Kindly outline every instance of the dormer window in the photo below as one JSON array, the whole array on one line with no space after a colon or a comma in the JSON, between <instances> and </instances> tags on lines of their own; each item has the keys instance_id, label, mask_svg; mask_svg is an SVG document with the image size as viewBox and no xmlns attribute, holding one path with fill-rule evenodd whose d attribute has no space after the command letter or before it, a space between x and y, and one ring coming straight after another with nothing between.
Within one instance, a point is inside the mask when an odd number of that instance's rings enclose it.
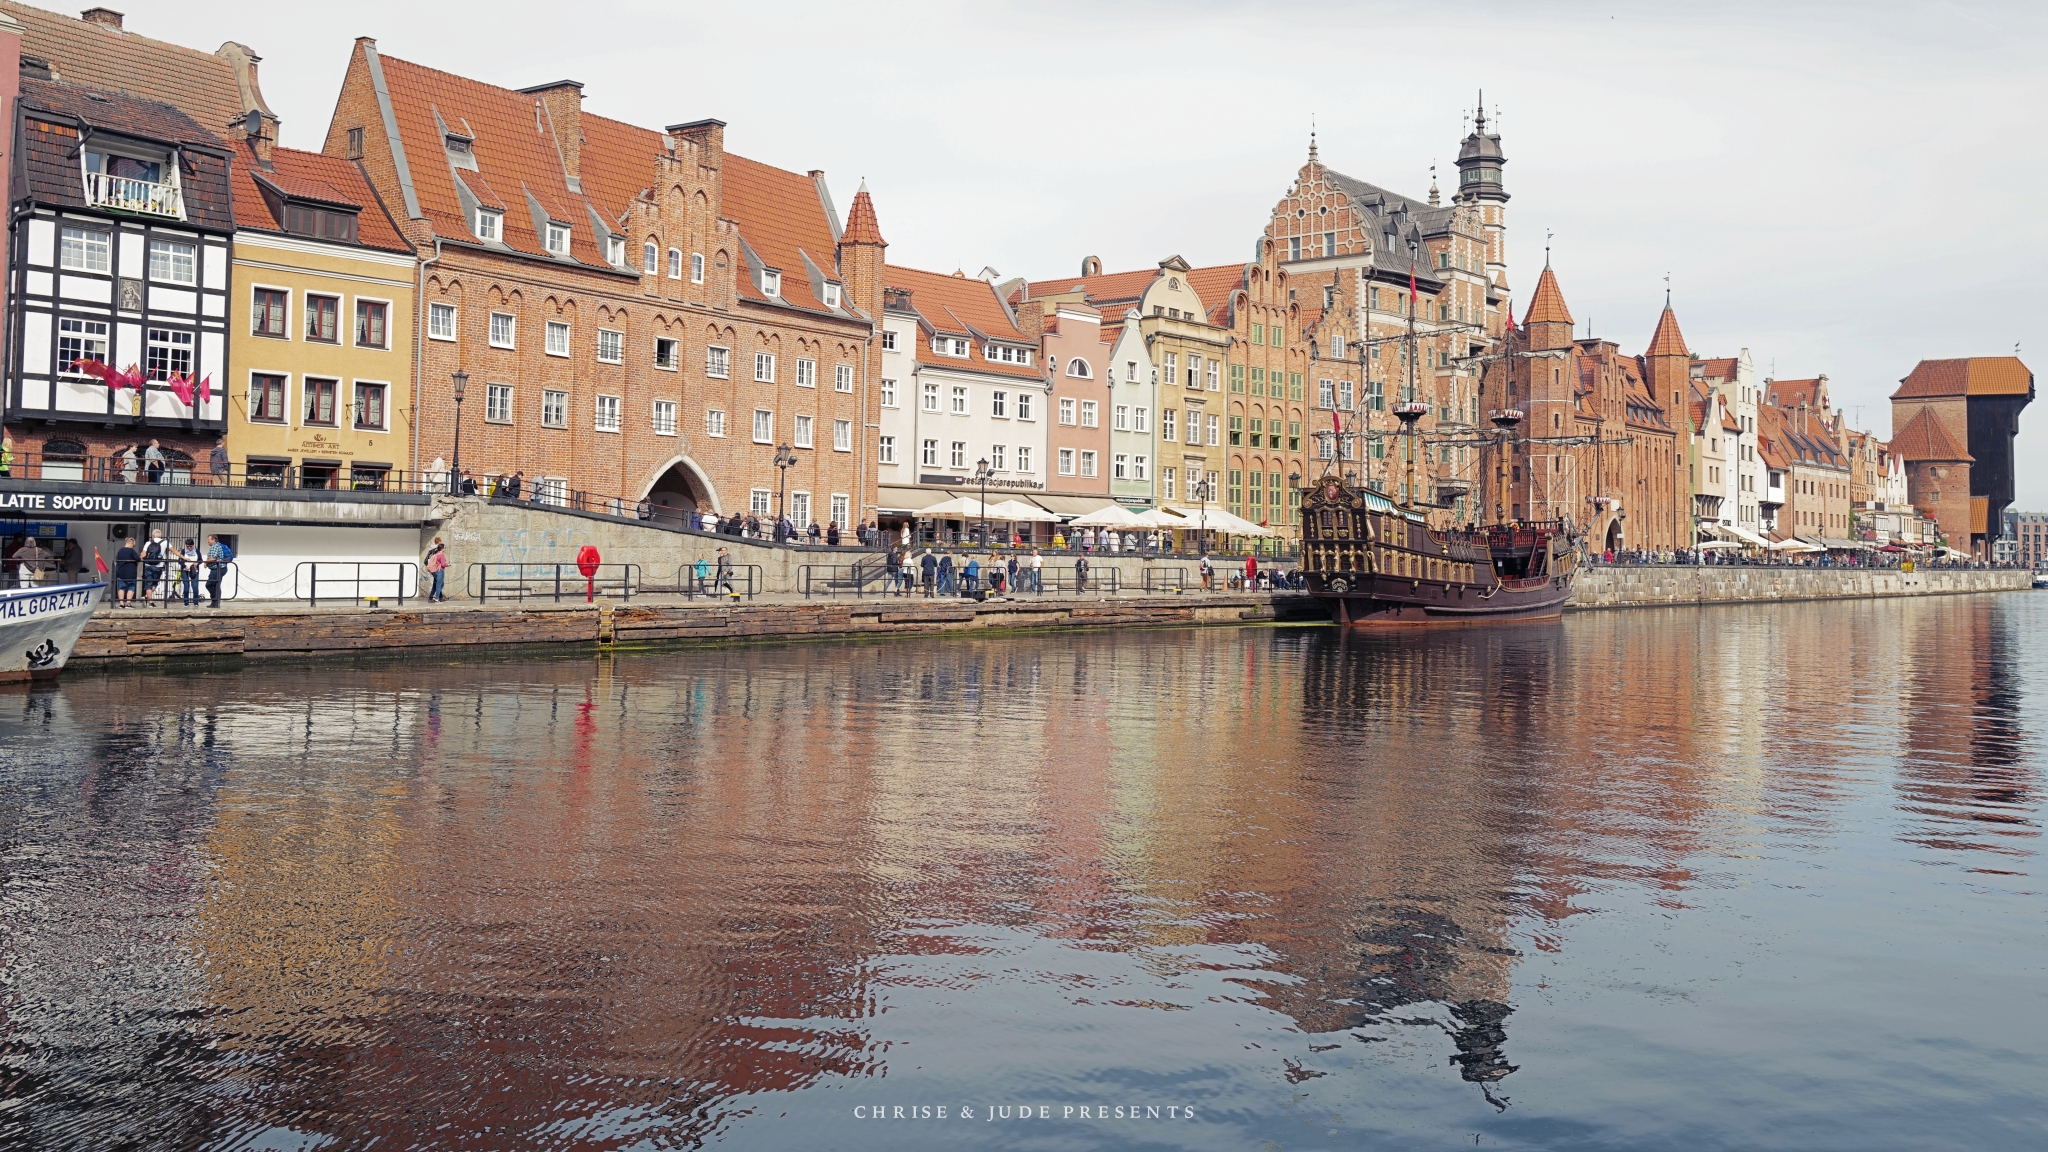
<instances>
[{"instance_id":1,"label":"dormer window","mask_svg":"<svg viewBox=\"0 0 2048 1152\"><path fill-rule=\"evenodd\" d=\"M285 229L289 234L350 243L356 240L357 213L350 211L286 201L284 205Z\"/></svg>"},{"instance_id":2,"label":"dormer window","mask_svg":"<svg viewBox=\"0 0 2048 1152\"><path fill-rule=\"evenodd\" d=\"M180 198L175 176L165 174L176 165L167 165L161 155L146 158L88 149L82 153L87 203L93 206L182 218Z\"/></svg>"},{"instance_id":3,"label":"dormer window","mask_svg":"<svg viewBox=\"0 0 2048 1152\"><path fill-rule=\"evenodd\" d=\"M964 359L970 357L970 345L967 339L938 335L934 335L931 344L932 350L938 355Z\"/></svg>"},{"instance_id":4,"label":"dormer window","mask_svg":"<svg viewBox=\"0 0 2048 1152\"><path fill-rule=\"evenodd\" d=\"M476 214L475 236L482 241L502 242L502 212L479 208Z\"/></svg>"},{"instance_id":5,"label":"dormer window","mask_svg":"<svg viewBox=\"0 0 2048 1152\"><path fill-rule=\"evenodd\" d=\"M566 225L549 222L545 230L545 248L551 253L562 256L568 255L570 247L570 228Z\"/></svg>"},{"instance_id":6,"label":"dormer window","mask_svg":"<svg viewBox=\"0 0 2048 1152\"><path fill-rule=\"evenodd\" d=\"M781 298L781 272L774 270L764 270L761 279L761 288L764 295L770 298Z\"/></svg>"},{"instance_id":7,"label":"dormer window","mask_svg":"<svg viewBox=\"0 0 2048 1152\"><path fill-rule=\"evenodd\" d=\"M836 283L827 282L823 289L823 301L828 308L839 308L841 298L841 286Z\"/></svg>"},{"instance_id":8,"label":"dormer window","mask_svg":"<svg viewBox=\"0 0 2048 1152\"><path fill-rule=\"evenodd\" d=\"M626 250L624 238L615 236L608 239L608 260L612 265L623 267L625 259Z\"/></svg>"},{"instance_id":9,"label":"dormer window","mask_svg":"<svg viewBox=\"0 0 2048 1152\"><path fill-rule=\"evenodd\" d=\"M1031 353L1029 349L1003 345L989 344L984 347L984 358L992 362L1007 363L1029 366L1031 359Z\"/></svg>"}]
</instances>

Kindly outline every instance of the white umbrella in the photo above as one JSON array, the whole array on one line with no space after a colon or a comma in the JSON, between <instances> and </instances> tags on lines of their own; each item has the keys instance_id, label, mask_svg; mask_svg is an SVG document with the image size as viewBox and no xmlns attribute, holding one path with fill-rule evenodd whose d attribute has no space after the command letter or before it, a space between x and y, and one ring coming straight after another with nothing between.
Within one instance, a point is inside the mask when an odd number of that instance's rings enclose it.
<instances>
[{"instance_id":1,"label":"white umbrella","mask_svg":"<svg viewBox=\"0 0 2048 1152\"><path fill-rule=\"evenodd\" d=\"M1173 529L1183 527L1184 521L1166 510L1154 508L1135 515L1135 519L1143 526L1159 529Z\"/></svg>"},{"instance_id":2,"label":"white umbrella","mask_svg":"<svg viewBox=\"0 0 2048 1152\"><path fill-rule=\"evenodd\" d=\"M1225 535L1261 537L1278 535L1273 531L1235 515L1215 504L1191 508L1170 505L1167 509L1187 519L1176 526L1184 530L1205 530Z\"/></svg>"},{"instance_id":3,"label":"white umbrella","mask_svg":"<svg viewBox=\"0 0 2048 1152\"><path fill-rule=\"evenodd\" d=\"M1037 506L1016 500L1005 500L988 506L987 515L989 519L1014 523L1029 522L1054 522L1058 520L1057 515Z\"/></svg>"},{"instance_id":4,"label":"white umbrella","mask_svg":"<svg viewBox=\"0 0 2048 1152\"><path fill-rule=\"evenodd\" d=\"M980 501L974 497L960 496L931 506L914 513L918 518L945 519L981 519L983 514L983 507ZM991 514L990 519L1001 519Z\"/></svg>"},{"instance_id":5,"label":"white umbrella","mask_svg":"<svg viewBox=\"0 0 2048 1152\"><path fill-rule=\"evenodd\" d=\"M1120 505L1111 504L1084 516L1078 517L1069 522L1069 526L1096 527L1105 527L1129 530L1148 527L1146 523Z\"/></svg>"}]
</instances>

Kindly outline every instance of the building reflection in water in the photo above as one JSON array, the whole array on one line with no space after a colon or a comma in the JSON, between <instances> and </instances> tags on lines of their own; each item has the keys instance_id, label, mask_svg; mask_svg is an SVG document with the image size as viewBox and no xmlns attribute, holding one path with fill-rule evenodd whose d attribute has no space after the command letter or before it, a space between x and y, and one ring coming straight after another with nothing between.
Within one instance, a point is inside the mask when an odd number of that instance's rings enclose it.
<instances>
[{"instance_id":1,"label":"building reflection in water","mask_svg":"<svg viewBox=\"0 0 2048 1152\"><path fill-rule=\"evenodd\" d=\"M1562 951L1590 899L1628 888L1676 916L1727 860L1766 838L1826 842L1848 797L1888 761L1911 844L2024 873L2034 850L2039 755L2009 672L2012 626L1989 597L1806 610L1591 613L1560 623L1417 634L1258 629L642 653L592 659L284 668L167 677L87 675L26 699L18 728L43 750L38 806L8 816L10 843L37 845L51 898L4 937L15 996L0 1031L36 1059L22 1097L119 1113L123 1075L152 1083L159 1130L248 1139L273 1129L331 1134L349 1145L480 1147L524 1138L589 1149L713 1140L772 1097L891 1070L891 998L1028 982L1059 988L1077 1032L1112 1046L1120 1010L1212 1012L1185 977L1222 950L1264 959L1230 980L1305 1036L1347 1045L1440 1031L1439 1056L1499 1108L1517 1068L1515 967L1531 952ZM1071 971L1014 971L989 941L1001 932L1057 942ZM1292 1084L1324 1074L1322 1042L1271 1059ZM64 1014L60 1004L93 997L137 1009L114 1020ZM115 975L92 962L125 935L148 943ZM120 864L94 885L54 861L97 858ZM60 943L59 922L90 924L91 949ZM1139 980L1088 957L1137 957Z\"/></svg>"}]
</instances>

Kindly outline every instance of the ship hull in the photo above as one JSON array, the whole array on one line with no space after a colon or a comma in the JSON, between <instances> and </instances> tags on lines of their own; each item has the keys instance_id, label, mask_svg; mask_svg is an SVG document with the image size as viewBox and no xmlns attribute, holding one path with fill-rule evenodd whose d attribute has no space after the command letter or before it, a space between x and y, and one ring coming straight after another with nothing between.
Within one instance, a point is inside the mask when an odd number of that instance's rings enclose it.
<instances>
[{"instance_id":1,"label":"ship hull","mask_svg":"<svg viewBox=\"0 0 2048 1152\"><path fill-rule=\"evenodd\" d=\"M1396 577L1365 575L1342 580L1342 591L1334 586L1339 578L1310 578L1310 589L1339 625L1357 627L1457 626L1551 619L1560 617L1573 588L1571 575L1509 581L1493 586L1409 580Z\"/></svg>"},{"instance_id":2,"label":"ship hull","mask_svg":"<svg viewBox=\"0 0 2048 1152\"><path fill-rule=\"evenodd\" d=\"M0 683L15 683L54 678L61 672L108 584L98 583L0 591Z\"/></svg>"}]
</instances>

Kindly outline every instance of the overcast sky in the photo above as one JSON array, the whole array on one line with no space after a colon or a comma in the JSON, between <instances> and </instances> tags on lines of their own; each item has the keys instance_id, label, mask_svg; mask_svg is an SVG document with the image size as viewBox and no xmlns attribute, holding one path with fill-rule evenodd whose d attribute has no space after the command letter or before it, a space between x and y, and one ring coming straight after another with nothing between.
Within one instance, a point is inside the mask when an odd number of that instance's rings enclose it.
<instances>
[{"instance_id":1,"label":"overcast sky","mask_svg":"<svg viewBox=\"0 0 2048 1152\"><path fill-rule=\"evenodd\" d=\"M1670 274L1676 311L1691 348L1712 357L1750 348L1761 372L1789 378L1823 374L1855 424L1889 434L1888 394L1919 359L2011 353L2048 364L2047 301L2024 294L2024 276L2048 251L2041 201L2048 164L2037 116L2048 93L2048 5L2037 3L1466 3L1454 11L1367 3L1023 3L927 4L407 3L365 0L342 6L123 0L129 30L208 49L238 39L263 56L262 85L290 146L320 146L354 36L373 35L384 53L514 87L567 77L584 81L587 110L652 127L709 116L725 120L730 150L792 170L825 169L842 209L865 176L895 264L1043 277L1070 274L1092 253L1110 270L1144 267L1177 253L1198 264L1243 260L1304 157L1312 114L1332 168L1421 197L1436 163L1447 191L1463 119L1483 85L1507 152L1511 290L1526 302L1554 231L1552 261L1576 319L1634 352L1648 342ZM2018 507L2048 511L2048 403L2022 417Z\"/></svg>"}]
</instances>

